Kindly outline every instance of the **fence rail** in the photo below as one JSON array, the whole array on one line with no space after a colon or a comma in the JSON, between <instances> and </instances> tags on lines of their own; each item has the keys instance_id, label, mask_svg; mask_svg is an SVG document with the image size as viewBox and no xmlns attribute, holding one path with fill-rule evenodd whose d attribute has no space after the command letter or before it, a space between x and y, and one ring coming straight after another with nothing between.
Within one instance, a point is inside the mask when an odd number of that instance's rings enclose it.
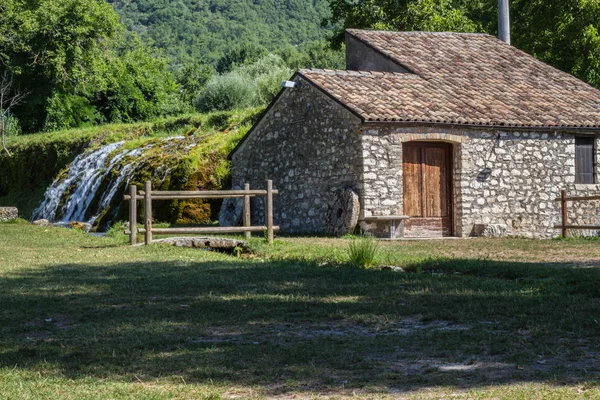
<instances>
[{"instance_id":1,"label":"fence rail","mask_svg":"<svg viewBox=\"0 0 600 400\"><path fill-rule=\"evenodd\" d=\"M152 191L151 181L146 181L144 191L138 191L135 185L129 186L129 194L124 196L124 200L129 201L129 229L124 232L129 236L131 245L137 244L137 233L144 233L144 241L147 246L152 242L153 234L211 234L244 233L246 240L250 238L252 232L262 232L266 231L268 244L273 244L274 238L274 231L279 231L279 226L273 226L273 196L280 193L273 189L272 180L266 180L266 190L250 190L250 184L244 184L244 190L202 191ZM152 228L152 200L219 199L227 198L243 198L243 226L233 227L208 227L174 228ZM259 196L266 197L265 217L266 221L266 226L251 226L251 219L250 198ZM137 201L143 201L144 213L144 229L137 229Z\"/></svg>"},{"instance_id":2,"label":"fence rail","mask_svg":"<svg viewBox=\"0 0 600 400\"><path fill-rule=\"evenodd\" d=\"M568 202L579 201L589 201L600 200L600 196L589 196L567 197L567 190L561 190L561 197L554 200L561 203L561 225L555 225L555 229L561 229L561 236L565 239L568 235L568 230L600 230L600 225L569 225L568 222L568 207L567 209Z\"/></svg>"}]
</instances>

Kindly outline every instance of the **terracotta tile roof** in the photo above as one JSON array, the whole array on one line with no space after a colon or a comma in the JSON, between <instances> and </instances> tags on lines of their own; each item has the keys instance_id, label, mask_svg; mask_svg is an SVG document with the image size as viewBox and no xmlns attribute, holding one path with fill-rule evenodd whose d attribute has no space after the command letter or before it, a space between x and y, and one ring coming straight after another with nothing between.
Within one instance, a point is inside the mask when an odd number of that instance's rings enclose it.
<instances>
[{"instance_id":1,"label":"terracotta tile roof","mask_svg":"<svg viewBox=\"0 0 600 400\"><path fill-rule=\"evenodd\" d=\"M413 73L394 73L316 70L299 70L300 74L368 121L392 121L523 127L573 127L600 128L600 91L568 74L564 73L489 35L477 34L367 31L349 30L349 34L377 49Z\"/></svg>"}]
</instances>

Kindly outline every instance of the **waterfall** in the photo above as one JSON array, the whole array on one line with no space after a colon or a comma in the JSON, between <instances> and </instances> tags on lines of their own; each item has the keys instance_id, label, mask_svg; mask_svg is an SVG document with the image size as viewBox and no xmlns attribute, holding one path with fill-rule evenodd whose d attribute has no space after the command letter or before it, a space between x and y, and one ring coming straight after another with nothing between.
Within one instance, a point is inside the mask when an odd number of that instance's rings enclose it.
<instances>
[{"instance_id":1,"label":"waterfall","mask_svg":"<svg viewBox=\"0 0 600 400\"><path fill-rule=\"evenodd\" d=\"M177 157L168 157L169 153L178 147L180 141L189 144L186 137L177 136L156 141L136 149L122 149L124 142L111 143L98 149L88 151L77 156L71 164L67 173L57 178L47 190L43 202L33 215L33 219L46 219L57 224L67 224L74 221L81 222L93 225L103 213L110 209L110 217L117 216L118 206L111 208L116 201L115 196L123 194L124 189L128 186L135 175L141 168L148 167L145 163L153 157L159 159L160 165L151 172L158 176L156 180L162 183L168 176Z\"/></svg>"}]
</instances>

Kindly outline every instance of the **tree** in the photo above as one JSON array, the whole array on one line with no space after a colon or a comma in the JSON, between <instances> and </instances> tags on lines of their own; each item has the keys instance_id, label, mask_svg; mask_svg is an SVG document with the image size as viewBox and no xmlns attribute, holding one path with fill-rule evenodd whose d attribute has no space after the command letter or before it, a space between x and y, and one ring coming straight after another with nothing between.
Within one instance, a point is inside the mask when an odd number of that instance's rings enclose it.
<instances>
[{"instance_id":1,"label":"tree","mask_svg":"<svg viewBox=\"0 0 600 400\"><path fill-rule=\"evenodd\" d=\"M334 46L338 47L344 42L344 31L348 28L363 28L398 31L412 31L416 30L435 31L476 32L481 26L467 15L468 8L457 0L366 0L350 2L346 0L329 0L332 13L331 17L323 21L324 25L336 25L340 26L332 40Z\"/></svg>"},{"instance_id":2,"label":"tree","mask_svg":"<svg viewBox=\"0 0 600 400\"><path fill-rule=\"evenodd\" d=\"M236 66L247 65L257 61L268 54L267 50L263 47L252 43L243 43L236 46L227 51L218 61L216 67L216 71L220 74L231 72Z\"/></svg>"},{"instance_id":3,"label":"tree","mask_svg":"<svg viewBox=\"0 0 600 400\"><path fill-rule=\"evenodd\" d=\"M202 63L191 63L185 65L177 75L177 82L179 85L181 98L184 103L191 105L200 91L204 88L215 72L209 65Z\"/></svg>"},{"instance_id":4,"label":"tree","mask_svg":"<svg viewBox=\"0 0 600 400\"><path fill-rule=\"evenodd\" d=\"M533 1L515 0L510 3L513 22L512 39L515 46L564 71L568 72L593 85L600 88L600 2L585 0L539 0Z\"/></svg>"},{"instance_id":5,"label":"tree","mask_svg":"<svg viewBox=\"0 0 600 400\"><path fill-rule=\"evenodd\" d=\"M1 0L0 5L0 60L13 75L15 83L30 94L25 102L15 107L14 111L25 131L49 130L112 121L129 121L145 119L169 113L178 109L177 87L164 59L154 56L154 50L142 42L137 36L126 31L114 9L103 0Z\"/></svg>"},{"instance_id":6,"label":"tree","mask_svg":"<svg viewBox=\"0 0 600 400\"><path fill-rule=\"evenodd\" d=\"M7 124L8 119L12 110L24 99L25 95L15 88L12 74L5 70L0 81L0 132L2 147L10 158L11 154L6 146L5 140L8 127Z\"/></svg>"}]
</instances>

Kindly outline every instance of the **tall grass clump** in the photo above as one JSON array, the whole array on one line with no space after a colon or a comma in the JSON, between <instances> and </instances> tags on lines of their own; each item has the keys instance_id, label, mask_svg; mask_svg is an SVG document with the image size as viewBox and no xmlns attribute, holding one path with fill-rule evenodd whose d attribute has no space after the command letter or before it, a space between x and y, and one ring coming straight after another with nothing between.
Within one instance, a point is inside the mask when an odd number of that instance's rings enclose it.
<instances>
[{"instance_id":1,"label":"tall grass clump","mask_svg":"<svg viewBox=\"0 0 600 400\"><path fill-rule=\"evenodd\" d=\"M375 266L375 261L379 251L379 244L374 237L365 235L351 241L348 249L348 253L350 264L367 269Z\"/></svg>"}]
</instances>

